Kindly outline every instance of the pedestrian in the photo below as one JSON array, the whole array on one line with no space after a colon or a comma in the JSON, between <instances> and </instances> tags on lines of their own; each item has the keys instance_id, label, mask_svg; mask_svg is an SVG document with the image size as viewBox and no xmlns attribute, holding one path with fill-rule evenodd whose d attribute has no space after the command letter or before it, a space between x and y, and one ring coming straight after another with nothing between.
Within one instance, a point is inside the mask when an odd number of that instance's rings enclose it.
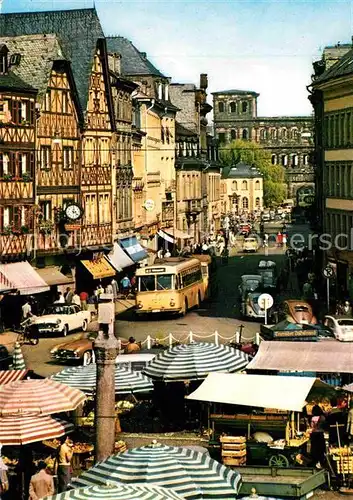
<instances>
[{"instance_id":1,"label":"pedestrian","mask_svg":"<svg viewBox=\"0 0 353 500\"><path fill-rule=\"evenodd\" d=\"M352 309L349 301L347 300L346 300L343 305L341 314L345 316L351 317L352 315Z\"/></svg>"},{"instance_id":2,"label":"pedestrian","mask_svg":"<svg viewBox=\"0 0 353 500\"><path fill-rule=\"evenodd\" d=\"M54 304L65 304L65 299L62 293L60 292L58 292L57 298L54 302Z\"/></svg>"},{"instance_id":3,"label":"pedestrian","mask_svg":"<svg viewBox=\"0 0 353 500\"><path fill-rule=\"evenodd\" d=\"M109 283L106 287L105 293L106 292L108 294L113 295L113 288L111 283Z\"/></svg>"},{"instance_id":4,"label":"pedestrian","mask_svg":"<svg viewBox=\"0 0 353 500\"><path fill-rule=\"evenodd\" d=\"M87 306L88 297L89 297L87 292L86 291L82 291L79 296L80 300L81 309L85 311L88 309Z\"/></svg>"},{"instance_id":5,"label":"pedestrian","mask_svg":"<svg viewBox=\"0 0 353 500\"><path fill-rule=\"evenodd\" d=\"M285 250L287 246L287 237L286 233L283 233L282 240L282 245Z\"/></svg>"},{"instance_id":6,"label":"pedestrian","mask_svg":"<svg viewBox=\"0 0 353 500\"><path fill-rule=\"evenodd\" d=\"M22 319L23 321L27 319L32 316L32 311L31 306L28 299L26 299L26 300L22 307Z\"/></svg>"},{"instance_id":7,"label":"pedestrian","mask_svg":"<svg viewBox=\"0 0 353 500\"><path fill-rule=\"evenodd\" d=\"M67 305L71 305L72 303L72 299L74 294L71 288L72 287L67 287L66 292L64 296L65 302Z\"/></svg>"},{"instance_id":8,"label":"pedestrian","mask_svg":"<svg viewBox=\"0 0 353 500\"><path fill-rule=\"evenodd\" d=\"M205 240L202 246L202 254L207 254L209 249L209 247L207 243L206 242Z\"/></svg>"},{"instance_id":9,"label":"pedestrian","mask_svg":"<svg viewBox=\"0 0 353 500\"><path fill-rule=\"evenodd\" d=\"M38 472L32 476L30 483L29 490L29 500L39 500L55 493L54 488L54 480L52 475L47 472L47 466L44 461L40 461L38 465Z\"/></svg>"},{"instance_id":10,"label":"pedestrian","mask_svg":"<svg viewBox=\"0 0 353 500\"><path fill-rule=\"evenodd\" d=\"M127 297L128 293L129 294L131 287L131 283L129 277L126 275L125 275L120 282L123 294Z\"/></svg>"},{"instance_id":11,"label":"pedestrian","mask_svg":"<svg viewBox=\"0 0 353 500\"><path fill-rule=\"evenodd\" d=\"M320 406L314 405L312 409L311 428L310 438L311 446L311 454L313 463L316 467L320 469L324 466L325 460L326 447L324 434L326 425L326 420L323 411Z\"/></svg>"},{"instance_id":12,"label":"pedestrian","mask_svg":"<svg viewBox=\"0 0 353 500\"><path fill-rule=\"evenodd\" d=\"M163 257L163 250L161 247L157 252L157 257L158 259L162 259Z\"/></svg>"},{"instance_id":13,"label":"pedestrian","mask_svg":"<svg viewBox=\"0 0 353 500\"><path fill-rule=\"evenodd\" d=\"M168 248L167 251L165 253L164 257L166 258L170 258L171 256L171 254Z\"/></svg>"},{"instance_id":14,"label":"pedestrian","mask_svg":"<svg viewBox=\"0 0 353 500\"><path fill-rule=\"evenodd\" d=\"M58 481L58 493L67 491L71 478L71 463L73 455L73 444L72 440L67 437L62 439L62 443L58 450L58 469L57 473Z\"/></svg>"},{"instance_id":15,"label":"pedestrian","mask_svg":"<svg viewBox=\"0 0 353 500\"><path fill-rule=\"evenodd\" d=\"M74 304L80 307L81 305L81 301L80 297L75 289L73 296L72 297L72 304Z\"/></svg>"},{"instance_id":16,"label":"pedestrian","mask_svg":"<svg viewBox=\"0 0 353 500\"><path fill-rule=\"evenodd\" d=\"M263 244L264 248L267 248L268 246L268 241L269 237L267 233L265 233L264 236L263 240Z\"/></svg>"},{"instance_id":17,"label":"pedestrian","mask_svg":"<svg viewBox=\"0 0 353 500\"><path fill-rule=\"evenodd\" d=\"M331 445L338 444L337 425L339 426L340 440L342 441L346 441L345 430L345 419L346 421L345 415L342 409L338 407L338 401L336 397L330 399L331 409L326 416L327 425L329 436L329 442Z\"/></svg>"},{"instance_id":18,"label":"pedestrian","mask_svg":"<svg viewBox=\"0 0 353 500\"><path fill-rule=\"evenodd\" d=\"M140 348L139 344L137 344L135 339L134 337L130 337L129 339L129 343L127 345L125 349L125 353L127 354L136 352L140 350Z\"/></svg>"},{"instance_id":19,"label":"pedestrian","mask_svg":"<svg viewBox=\"0 0 353 500\"><path fill-rule=\"evenodd\" d=\"M2 495L9 491L9 486L8 473L7 475L8 468L3 461L2 457L0 455L0 500L4 497Z\"/></svg>"},{"instance_id":20,"label":"pedestrian","mask_svg":"<svg viewBox=\"0 0 353 500\"><path fill-rule=\"evenodd\" d=\"M130 281L131 285L132 292L135 293L136 291L136 286L137 282L136 277L137 276L133 275Z\"/></svg>"},{"instance_id":21,"label":"pedestrian","mask_svg":"<svg viewBox=\"0 0 353 500\"><path fill-rule=\"evenodd\" d=\"M113 289L114 303L117 300L119 292L119 289L117 281L113 278L111 282L112 288Z\"/></svg>"},{"instance_id":22,"label":"pedestrian","mask_svg":"<svg viewBox=\"0 0 353 500\"><path fill-rule=\"evenodd\" d=\"M281 232L279 231L277 234L276 239L277 247L281 247L282 246L283 236Z\"/></svg>"}]
</instances>

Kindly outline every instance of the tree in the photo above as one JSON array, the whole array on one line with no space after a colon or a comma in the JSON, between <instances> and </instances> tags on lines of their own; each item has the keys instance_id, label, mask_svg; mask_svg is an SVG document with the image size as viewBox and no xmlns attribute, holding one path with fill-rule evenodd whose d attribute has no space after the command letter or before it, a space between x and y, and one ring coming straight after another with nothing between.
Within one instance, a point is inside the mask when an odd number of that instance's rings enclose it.
<instances>
[{"instance_id":1,"label":"tree","mask_svg":"<svg viewBox=\"0 0 353 500\"><path fill-rule=\"evenodd\" d=\"M282 203L286 196L286 186L284 181L285 171L281 165L273 165L271 161L271 155L269 151L264 149L258 143L242 140L235 140L223 148L220 155L221 162L225 168L233 166L240 162L256 167L263 174L264 184L264 205L268 207L278 205Z\"/></svg>"}]
</instances>

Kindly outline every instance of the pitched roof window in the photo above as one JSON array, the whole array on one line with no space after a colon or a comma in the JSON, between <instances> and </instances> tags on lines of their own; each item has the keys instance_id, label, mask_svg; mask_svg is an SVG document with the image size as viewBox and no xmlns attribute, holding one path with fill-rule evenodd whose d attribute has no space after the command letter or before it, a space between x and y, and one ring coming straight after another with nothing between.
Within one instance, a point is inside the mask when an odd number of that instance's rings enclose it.
<instances>
[{"instance_id":1,"label":"pitched roof window","mask_svg":"<svg viewBox=\"0 0 353 500\"><path fill-rule=\"evenodd\" d=\"M6 74L8 71L8 52L9 52L7 47L5 44L1 44L3 45L0 45L0 74Z\"/></svg>"}]
</instances>

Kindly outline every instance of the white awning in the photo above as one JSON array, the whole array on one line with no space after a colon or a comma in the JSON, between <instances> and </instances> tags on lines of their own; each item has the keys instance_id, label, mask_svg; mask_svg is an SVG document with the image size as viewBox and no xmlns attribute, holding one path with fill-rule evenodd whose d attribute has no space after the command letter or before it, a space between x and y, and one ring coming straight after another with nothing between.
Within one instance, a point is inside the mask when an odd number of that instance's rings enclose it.
<instances>
[{"instance_id":1,"label":"white awning","mask_svg":"<svg viewBox=\"0 0 353 500\"><path fill-rule=\"evenodd\" d=\"M0 264L0 292L9 288L17 289L21 295L31 295L48 291L49 287L47 284L31 265L26 261L19 262L4 264Z\"/></svg>"},{"instance_id":2,"label":"white awning","mask_svg":"<svg viewBox=\"0 0 353 500\"><path fill-rule=\"evenodd\" d=\"M130 258L117 242L115 242L114 245L113 250L109 253L107 257L110 262L113 266L118 272L122 271L125 268L134 265L134 261Z\"/></svg>"},{"instance_id":3,"label":"white awning","mask_svg":"<svg viewBox=\"0 0 353 500\"><path fill-rule=\"evenodd\" d=\"M49 286L58 285L68 285L74 283L73 277L68 277L59 271L59 268L55 266L50 266L43 268L35 268L36 271L41 277Z\"/></svg>"},{"instance_id":4,"label":"white awning","mask_svg":"<svg viewBox=\"0 0 353 500\"><path fill-rule=\"evenodd\" d=\"M159 236L165 240L170 243L175 243L175 239L171 236L163 231L164 230L159 230L158 233Z\"/></svg>"},{"instance_id":5,"label":"white awning","mask_svg":"<svg viewBox=\"0 0 353 500\"><path fill-rule=\"evenodd\" d=\"M306 404L306 399L315 383L326 387L326 384L324 384L313 377L302 377L282 376L216 373L210 373L198 389L188 396L187 399L209 402L231 404L263 408L268 408L291 411L301 411Z\"/></svg>"},{"instance_id":6,"label":"white awning","mask_svg":"<svg viewBox=\"0 0 353 500\"><path fill-rule=\"evenodd\" d=\"M353 343L345 342L339 342L332 340L323 341L317 342L295 342L273 341L262 341L256 355L247 367L247 370L257 370L310 372L319 373L353 373Z\"/></svg>"}]
</instances>

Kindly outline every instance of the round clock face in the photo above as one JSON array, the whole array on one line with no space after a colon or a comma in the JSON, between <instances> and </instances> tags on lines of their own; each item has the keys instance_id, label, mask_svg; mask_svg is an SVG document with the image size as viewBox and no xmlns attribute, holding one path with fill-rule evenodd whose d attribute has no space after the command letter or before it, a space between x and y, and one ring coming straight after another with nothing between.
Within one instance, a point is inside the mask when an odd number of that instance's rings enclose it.
<instances>
[{"instance_id":1,"label":"round clock face","mask_svg":"<svg viewBox=\"0 0 353 500\"><path fill-rule=\"evenodd\" d=\"M82 214L82 210L80 206L76 204L70 204L65 208L65 212L67 217L72 220L77 220L81 218Z\"/></svg>"}]
</instances>

